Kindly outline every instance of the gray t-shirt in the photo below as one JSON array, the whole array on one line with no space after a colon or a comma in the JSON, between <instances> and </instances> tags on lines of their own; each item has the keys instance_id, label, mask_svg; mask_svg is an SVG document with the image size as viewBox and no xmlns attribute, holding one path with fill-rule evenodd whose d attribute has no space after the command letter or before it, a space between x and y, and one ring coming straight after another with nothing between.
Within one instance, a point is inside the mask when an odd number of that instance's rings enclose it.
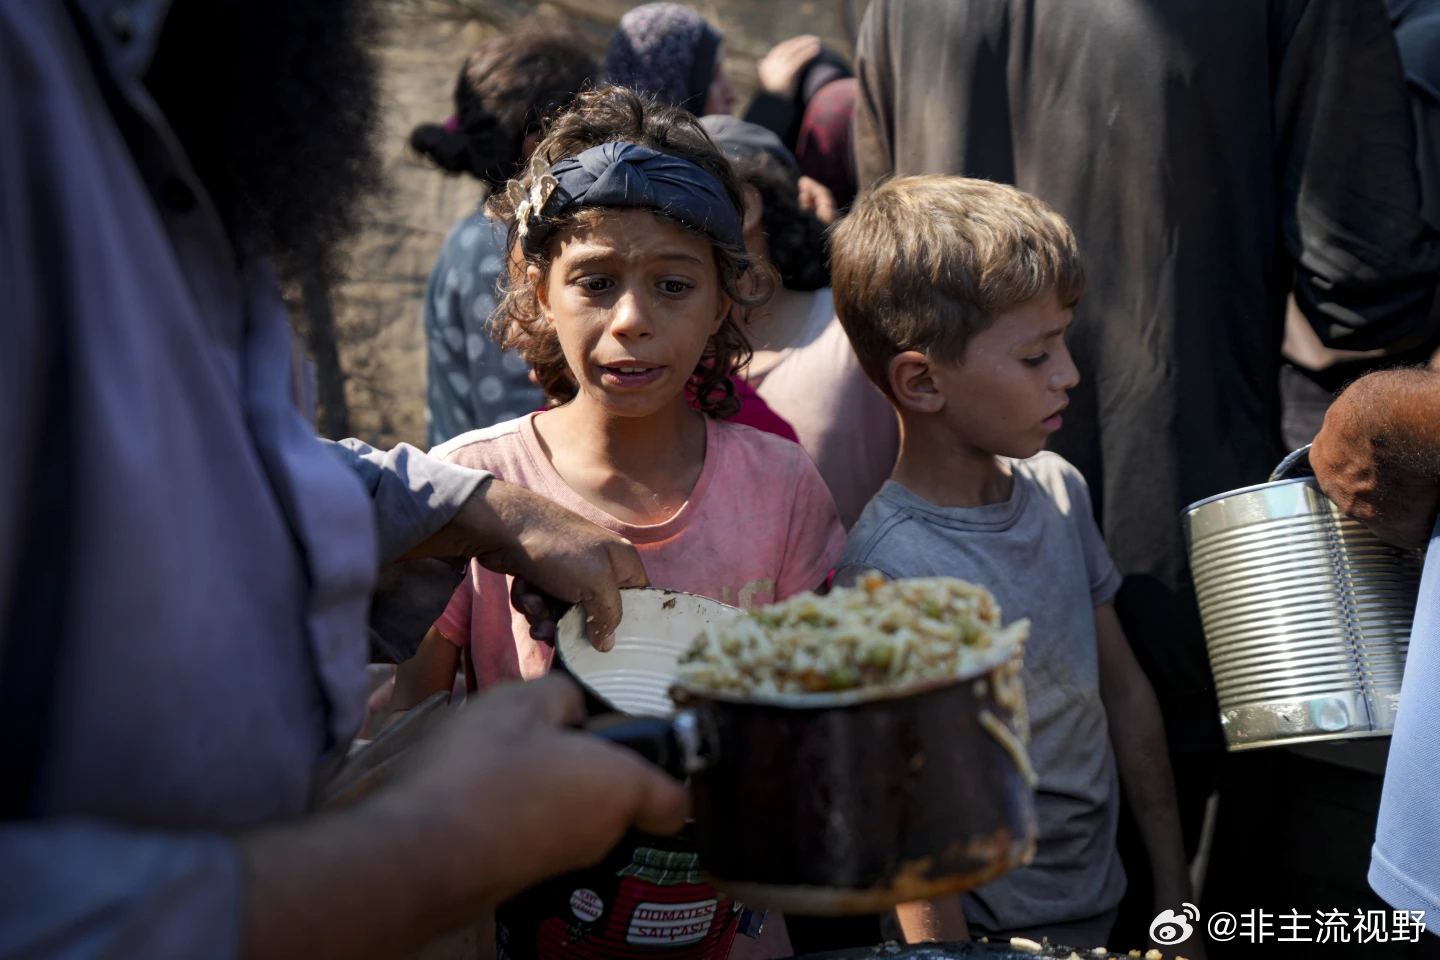
<instances>
[{"instance_id":1,"label":"gray t-shirt","mask_svg":"<svg viewBox=\"0 0 1440 960\"><path fill-rule=\"evenodd\" d=\"M1109 916L1125 891L1125 877L1115 845L1118 810L1117 776L1100 692L1093 608L1112 599L1121 582L1095 524L1087 487L1078 471L1057 454L1043 452L1025 461L1010 461L1016 479L1009 501L975 508L937 508L894 481L887 482L865 510L850 534L841 564L864 564L892 577L955 576L984 585L996 595L1006 623L1026 616L1032 621L1022 671L1031 725L1030 756L1040 779L1035 793L1039 835L1034 861L965 896L965 911L973 934L1045 933L1048 928L1074 930L1078 921L1101 917L1099 935L1108 932Z\"/></svg>"}]
</instances>

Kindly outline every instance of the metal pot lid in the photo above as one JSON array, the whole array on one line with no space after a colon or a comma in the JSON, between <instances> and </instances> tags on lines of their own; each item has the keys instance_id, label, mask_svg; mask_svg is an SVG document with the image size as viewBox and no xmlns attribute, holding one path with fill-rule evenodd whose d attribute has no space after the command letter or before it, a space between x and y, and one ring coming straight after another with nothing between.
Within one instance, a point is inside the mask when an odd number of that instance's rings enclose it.
<instances>
[{"instance_id":1,"label":"metal pot lid","mask_svg":"<svg viewBox=\"0 0 1440 960\"><path fill-rule=\"evenodd\" d=\"M678 672L678 660L708 623L728 623L742 616L743 610L702 596L667 589L637 588L622 590L622 620L616 632L614 646L607 652L596 651L585 637L585 615L582 605L575 605L558 623L556 650L566 669L594 695L614 709L635 716L668 716L675 711L669 692Z\"/></svg>"}]
</instances>

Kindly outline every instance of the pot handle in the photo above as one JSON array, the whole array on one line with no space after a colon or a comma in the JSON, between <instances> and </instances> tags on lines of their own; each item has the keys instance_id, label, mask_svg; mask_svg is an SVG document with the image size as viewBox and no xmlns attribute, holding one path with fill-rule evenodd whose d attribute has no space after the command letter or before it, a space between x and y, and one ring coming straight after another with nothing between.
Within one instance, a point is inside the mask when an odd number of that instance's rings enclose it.
<instances>
[{"instance_id":1,"label":"pot handle","mask_svg":"<svg viewBox=\"0 0 1440 960\"><path fill-rule=\"evenodd\" d=\"M1273 482L1300 476L1313 476L1313 471L1309 462L1309 454L1312 444L1306 444L1287 455L1275 468L1269 477L1269 481Z\"/></svg>"},{"instance_id":2,"label":"pot handle","mask_svg":"<svg viewBox=\"0 0 1440 960\"><path fill-rule=\"evenodd\" d=\"M701 755L701 740L698 721L693 711L683 709L672 718L654 717L630 717L614 713L586 724L587 731L639 755L681 781L705 768L708 762Z\"/></svg>"}]
</instances>

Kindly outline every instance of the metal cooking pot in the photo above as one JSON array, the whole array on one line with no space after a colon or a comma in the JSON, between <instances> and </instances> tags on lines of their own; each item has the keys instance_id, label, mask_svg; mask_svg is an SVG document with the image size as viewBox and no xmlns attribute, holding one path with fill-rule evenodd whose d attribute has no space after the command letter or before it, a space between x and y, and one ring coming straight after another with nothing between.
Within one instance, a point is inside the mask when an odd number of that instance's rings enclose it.
<instances>
[{"instance_id":1,"label":"metal cooking pot","mask_svg":"<svg viewBox=\"0 0 1440 960\"><path fill-rule=\"evenodd\" d=\"M1267 483L1232 491L1191 504L1181 515L1226 739L1231 750L1305 742L1384 736L1392 732L1424 554L1387 546L1358 522L1344 515L1322 492L1308 469L1308 446L1285 458Z\"/></svg>"},{"instance_id":2,"label":"metal cooking pot","mask_svg":"<svg viewBox=\"0 0 1440 960\"><path fill-rule=\"evenodd\" d=\"M691 776L700 864L716 887L738 901L812 916L874 913L902 902L937 897L974 888L1028 860L1036 836L1032 789L1016 760L980 717L984 711L1012 732L1019 721L1005 705L1016 682L1009 657L955 680L840 693L737 698L675 688L674 697L684 707L673 715L591 725L597 733L641 753L679 777ZM655 594L674 597L669 591L626 591L621 636L652 632L636 625ZM584 631L581 616L573 611L561 624L558 649L562 658ZM567 661L567 668L595 695L583 668ZM686 596L683 605L716 602Z\"/></svg>"}]
</instances>

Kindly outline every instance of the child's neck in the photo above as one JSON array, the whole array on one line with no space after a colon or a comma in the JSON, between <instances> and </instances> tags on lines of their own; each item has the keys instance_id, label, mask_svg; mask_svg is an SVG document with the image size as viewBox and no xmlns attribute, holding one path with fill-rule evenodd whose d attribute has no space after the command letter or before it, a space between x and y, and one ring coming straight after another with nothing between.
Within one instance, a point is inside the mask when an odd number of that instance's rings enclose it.
<instances>
[{"instance_id":1,"label":"child's neck","mask_svg":"<svg viewBox=\"0 0 1440 960\"><path fill-rule=\"evenodd\" d=\"M665 522L684 505L703 470L706 454L706 425L704 416L690 408L684 398L644 418L615 416L582 394L571 402L537 417L534 424L546 456L564 481L583 498L620 521L637 525L651 525Z\"/></svg>"},{"instance_id":2,"label":"child's neck","mask_svg":"<svg viewBox=\"0 0 1440 960\"><path fill-rule=\"evenodd\" d=\"M890 478L937 507L978 507L1007 501L1011 496L1014 480L1008 464L994 454L981 450L958 439L936 419L901 417L902 439L900 456Z\"/></svg>"}]
</instances>

